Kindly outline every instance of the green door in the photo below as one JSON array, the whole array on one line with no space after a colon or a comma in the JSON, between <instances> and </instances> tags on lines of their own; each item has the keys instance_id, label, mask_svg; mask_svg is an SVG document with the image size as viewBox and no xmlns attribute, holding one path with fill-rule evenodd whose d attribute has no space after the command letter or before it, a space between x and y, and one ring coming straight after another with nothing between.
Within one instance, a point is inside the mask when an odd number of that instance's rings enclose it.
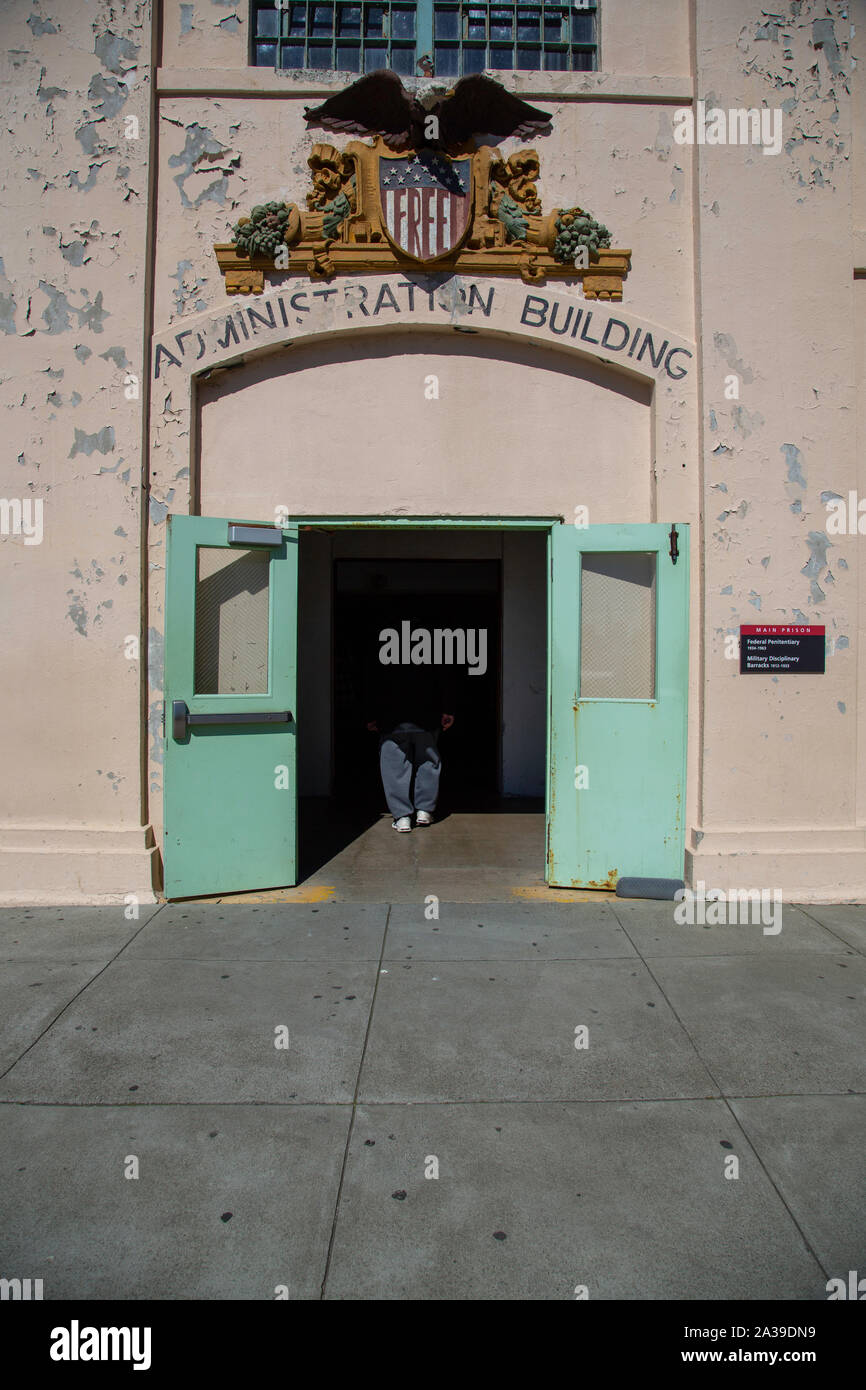
<instances>
[{"instance_id":1,"label":"green door","mask_svg":"<svg viewBox=\"0 0 866 1390\"><path fill-rule=\"evenodd\" d=\"M689 527L676 527L677 560L673 560L670 524L601 525L582 528L560 524L550 532L549 685L550 696L547 815L547 881L558 886L610 888L622 877L682 878L684 866L684 803L688 672Z\"/></svg>"},{"instance_id":2,"label":"green door","mask_svg":"<svg viewBox=\"0 0 866 1390\"><path fill-rule=\"evenodd\" d=\"M195 896L294 884L296 880L296 730L297 530L204 517L175 515L168 518L165 667L164 869L166 897Z\"/></svg>"}]
</instances>

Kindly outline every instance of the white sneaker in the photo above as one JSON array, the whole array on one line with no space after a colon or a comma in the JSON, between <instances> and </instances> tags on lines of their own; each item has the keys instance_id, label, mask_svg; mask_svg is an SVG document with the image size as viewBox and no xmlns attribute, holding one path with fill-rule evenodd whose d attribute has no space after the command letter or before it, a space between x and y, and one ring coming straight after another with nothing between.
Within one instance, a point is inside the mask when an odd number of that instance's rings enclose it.
<instances>
[{"instance_id":1,"label":"white sneaker","mask_svg":"<svg viewBox=\"0 0 866 1390\"><path fill-rule=\"evenodd\" d=\"M416 825L420 827L433 825L433 817L432 813L424 811L418 811L416 814Z\"/></svg>"},{"instance_id":2,"label":"white sneaker","mask_svg":"<svg viewBox=\"0 0 866 1390\"><path fill-rule=\"evenodd\" d=\"M410 817L404 816L396 819L392 822L392 828L399 832L410 832L412 828Z\"/></svg>"}]
</instances>

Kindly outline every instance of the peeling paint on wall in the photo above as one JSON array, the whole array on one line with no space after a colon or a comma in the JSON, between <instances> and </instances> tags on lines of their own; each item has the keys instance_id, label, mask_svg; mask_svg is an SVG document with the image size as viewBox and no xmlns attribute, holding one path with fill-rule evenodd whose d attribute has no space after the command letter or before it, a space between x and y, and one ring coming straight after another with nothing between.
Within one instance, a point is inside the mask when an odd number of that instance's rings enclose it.
<instances>
[{"instance_id":1,"label":"peeling paint on wall","mask_svg":"<svg viewBox=\"0 0 866 1390\"><path fill-rule=\"evenodd\" d=\"M168 158L169 167L180 168L182 172L173 177L179 190L182 204L185 208L196 209L209 200L225 205L228 186L227 179L239 162L239 156L231 157L218 168L220 178L214 179L198 192L194 199L190 200L186 190L186 182L193 177L214 172L214 162L231 153L209 130L194 122L186 127L186 140L182 151ZM204 169L197 167L202 160L207 161Z\"/></svg>"},{"instance_id":2,"label":"peeling paint on wall","mask_svg":"<svg viewBox=\"0 0 866 1390\"><path fill-rule=\"evenodd\" d=\"M0 283L4 288L0 290L0 330L7 335L17 335L17 329L15 321L16 303L13 287L6 277L2 256L0 258Z\"/></svg>"},{"instance_id":3,"label":"peeling paint on wall","mask_svg":"<svg viewBox=\"0 0 866 1390\"><path fill-rule=\"evenodd\" d=\"M113 426L105 426L100 430L89 435L79 429L75 428L75 436L73 445L68 456L70 459L81 453L89 456L97 451L105 455L115 449L115 434Z\"/></svg>"},{"instance_id":4,"label":"peeling paint on wall","mask_svg":"<svg viewBox=\"0 0 866 1390\"><path fill-rule=\"evenodd\" d=\"M110 30L97 36L94 47L94 52L104 67L110 72L119 77L125 76L128 69L124 67L124 63L135 66L139 51L139 47L129 39L115 34Z\"/></svg>"},{"instance_id":5,"label":"peeling paint on wall","mask_svg":"<svg viewBox=\"0 0 866 1390\"><path fill-rule=\"evenodd\" d=\"M834 19L826 16L813 17L813 6L794 0L790 7L790 15L764 13L752 31L741 29L737 45L745 60L744 72L760 77L768 88L770 101L782 106L786 136L787 178L802 189L834 188L839 160L847 160L850 154L835 134L840 112L840 96L849 96L849 74L854 70L847 40L838 38ZM779 96L787 89L788 93L780 103Z\"/></svg>"},{"instance_id":6,"label":"peeling paint on wall","mask_svg":"<svg viewBox=\"0 0 866 1390\"><path fill-rule=\"evenodd\" d=\"M827 61L832 76L842 76L845 71L835 33L835 21L831 18L817 18L812 21L812 45L817 50L822 50Z\"/></svg>"},{"instance_id":7,"label":"peeling paint on wall","mask_svg":"<svg viewBox=\"0 0 866 1390\"><path fill-rule=\"evenodd\" d=\"M55 34L59 32L50 20L44 20L35 13L29 16L27 20L28 26L35 37L38 38L46 34Z\"/></svg>"},{"instance_id":8,"label":"peeling paint on wall","mask_svg":"<svg viewBox=\"0 0 866 1390\"><path fill-rule=\"evenodd\" d=\"M730 368L739 375L744 384L751 384L755 378L751 369L743 362L738 353L736 344L732 336L728 333L716 332L713 336L714 345L717 351Z\"/></svg>"},{"instance_id":9,"label":"peeling paint on wall","mask_svg":"<svg viewBox=\"0 0 866 1390\"><path fill-rule=\"evenodd\" d=\"M746 438L765 423L764 417L759 411L750 412L740 405L735 405L732 409L732 420L734 428Z\"/></svg>"},{"instance_id":10,"label":"peeling paint on wall","mask_svg":"<svg viewBox=\"0 0 866 1390\"><path fill-rule=\"evenodd\" d=\"M126 355L125 349L120 346L114 346L99 354L100 358L104 360L113 362L116 367L120 370L127 368L131 365Z\"/></svg>"},{"instance_id":11,"label":"peeling paint on wall","mask_svg":"<svg viewBox=\"0 0 866 1390\"><path fill-rule=\"evenodd\" d=\"M803 470L803 457L799 449L792 444L784 444L779 448L786 460L787 479L788 483L805 489L808 484Z\"/></svg>"},{"instance_id":12,"label":"peeling paint on wall","mask_svg":"<svg viewBox=\"0 0 866 1390\"><path fill-rule=\"evenodd\" d=\"M46 324L46 331L50 334L56 334L66 331L71 325L71 316L72 310L65 293L43 281L39 281L39 288L48 297L49 301L41 316Z\"/></svg>"},{"instance_id":13,"label":"peeling paint on wall","mask_svg":"<svg viewBox=\"0 0 866 1390\"><path fill-rule=\"evenodd\" d=\"M741 518L745 517L749 509L749 505L747 501L743 499L736 508L723 511L717 518L718 522L723 522L732 516L737 516Z\"/></svg>"},{"instance_id":14,"label":"peeling paint on wall","mask_svg":"<svg viewBox=\"0 0 866 1390\"><path fill-rule=\"evenodd\" d=\"M46 67L42 67L40 75L39 85L37 91L37 96L39 100L49 105L57 98L66 99L69 95L68 90L54 86L47 86L43 84L47 71Z\"/></svg>"},{"instance_id":15,"label":"peeling paint on wall","mask_svg":"<svg viewBox=\"0 0 866 1390\"><path fill-rule=\"evenodd\" d=\"M805 542L809 551L809 559L800 572L810 579L810 594L812 604L818 604L825 601L826 595L817 582L819 576L827 567L827 552L831 545L828 537L824 532L810 531L807 536Z\"/></svg>"},{"instance_id":16,"label":"peeling paint on wall","mask_svg":"<svg viewBox=\"0 0 866 1390\"><path fill-rule=\"evenodd\" d=\"M197 312L203 311L208 307L204 299L199 296L199 291L205 288L207 282L206 278L198 278L193 272L193 263L189 260L182 260L177 263L176 273L171 277L177 282L177 287L173 292L177 314L181 315L191 306Z\"/></svg>"}]
</instances>

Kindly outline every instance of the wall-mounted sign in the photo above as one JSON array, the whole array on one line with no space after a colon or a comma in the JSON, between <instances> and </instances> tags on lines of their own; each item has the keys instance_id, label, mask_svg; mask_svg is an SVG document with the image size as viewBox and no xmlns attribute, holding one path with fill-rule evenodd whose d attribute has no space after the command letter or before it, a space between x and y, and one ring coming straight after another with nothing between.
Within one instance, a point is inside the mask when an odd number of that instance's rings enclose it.
<instances>
[{"instance_id":1,"label":"wall-mounted sign","mask_svg":"<svg viewBox=\"0 0 866 1390\"><path fill-rule=\"evenodd\" d=\"M740 673L780 673L825 674L825 627L821 625L740 625Z\"/></svg>"}]
</instances>

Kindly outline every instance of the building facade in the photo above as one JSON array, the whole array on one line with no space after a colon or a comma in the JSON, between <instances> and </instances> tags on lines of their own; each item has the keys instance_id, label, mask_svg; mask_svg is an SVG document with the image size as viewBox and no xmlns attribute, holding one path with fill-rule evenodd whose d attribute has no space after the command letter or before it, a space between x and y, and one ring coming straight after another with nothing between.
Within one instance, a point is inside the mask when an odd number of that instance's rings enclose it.
<instances>
[{"instance_id":1,"label":"building facade","mask_svg":"<svg viewBox=\"0 0 866 1390\"><path fill-rule=\"evenodd\" d=\"M475 713L491 737L481 777L497 795L546 798L550 884L610 888L624 875L682 879L723 889L767 886L804 902L866 898L866 777L862 675L866 474L866 193L862 80L856 71L866 6L791 0L771 14L744 0L599 0L598 5L298 4L10 0L3 8L5 226L0 273L6 447L3 452L3 808L0 829L0 902L20 903L149 901L294 882L297 797L329 795L340 783L357 614L380 615L388 613L490 633L488 681ZM552 117L549 134L469 141L463 153L474 191L461 249L420 231L386 188L388 151L374 139L307 128L303 111L386 65L423 99L480 70ZM268 202L289 209L288 265L244 256L233 228ZM556 210L585 209L610 231L610 244L578 264L555 263ZM339 168L353 209L336 231L317 192ZM520 236L493 215L497 177L532 228Z\"/></svg>"}]
</instances>

